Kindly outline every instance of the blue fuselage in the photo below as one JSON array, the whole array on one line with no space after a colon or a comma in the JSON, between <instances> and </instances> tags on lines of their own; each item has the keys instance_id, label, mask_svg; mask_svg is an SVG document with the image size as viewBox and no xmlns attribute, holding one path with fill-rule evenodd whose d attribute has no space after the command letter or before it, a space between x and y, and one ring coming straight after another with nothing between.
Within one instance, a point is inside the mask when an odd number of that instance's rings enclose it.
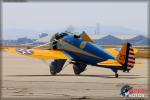
<instances>
[{"instance_id":1,"label":"blue fuselage","mask_svg":"<svg viewBox=\"0 0 150 100\"><path fill-rule=\"evenodd\" d=\"M60 49L66 54L73 60L84 62L88 64L92 64L91 65L107 60L110 59L115 59L115 57L105 51L100 47L95 44L92 43L84 40L85 39L80 38L76 38L72 35L67 35L69 36L66 36L59 40L57 44L59 48Z\"/></svg>"}]
</instances>

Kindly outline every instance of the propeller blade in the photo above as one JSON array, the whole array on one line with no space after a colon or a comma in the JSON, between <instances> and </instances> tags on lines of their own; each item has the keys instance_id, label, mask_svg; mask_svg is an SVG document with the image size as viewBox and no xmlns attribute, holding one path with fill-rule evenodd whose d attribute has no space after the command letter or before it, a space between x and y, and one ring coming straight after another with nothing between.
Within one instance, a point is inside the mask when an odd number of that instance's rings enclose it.
<instances>
[{"instance_id":1,"label":"propeller blade","mask_svg":"<svg viewBox=\"0 0 150 100\"><path fill-rule=\"evenodd\" d=\"M32 49L40 48L41 47L51 44L51 42L47 42L47 43L37 46L33 47Z\"/></svg>"},{"instance_id":2,"label":"propeller blade","mask_svg":"<svg viewBox=\"0 0 150 100\"><path fill-rule=\"evenodd\" d=\"M71 25L64 31L66 32L73 33L74 31L74 27L75 26Z\"/></svg>"}]
</instances>

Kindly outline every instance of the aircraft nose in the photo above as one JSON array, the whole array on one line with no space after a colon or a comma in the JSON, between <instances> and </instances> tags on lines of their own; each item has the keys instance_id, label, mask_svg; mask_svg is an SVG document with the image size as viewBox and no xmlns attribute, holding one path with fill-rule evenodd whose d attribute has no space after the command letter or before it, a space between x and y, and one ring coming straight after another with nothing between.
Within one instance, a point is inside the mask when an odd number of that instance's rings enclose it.
<instances>
[{"instance_id":1,"label":"aircraft nose","mask_svg":"<svg viewBox=\"0 0 150 100\"><path fill-rule=\"evenodd\" d=\"M56 39L56 35L54 33L52 36L52 39Z\"/></svg>"}]
</instances>

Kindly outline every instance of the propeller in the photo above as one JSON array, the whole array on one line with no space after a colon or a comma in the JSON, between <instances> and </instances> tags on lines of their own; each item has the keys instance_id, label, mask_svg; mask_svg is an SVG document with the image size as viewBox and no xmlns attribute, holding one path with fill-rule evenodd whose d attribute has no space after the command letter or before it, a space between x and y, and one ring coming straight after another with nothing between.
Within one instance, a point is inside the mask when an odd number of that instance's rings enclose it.
<instances>
[{"instance_id":1,"label":"propeller","mask_svg":"<svg viewBox=\"0 0 150 100\"><path fill-rule=\"evenodd\" d=\"M55 40L57 41L58 40L65 35L64 34L60 34L58 33L58 34L56 33L52 35L51 40L52 40L51 42L50 41L44 44L36 46L29 49L37 49L37 48L40 48L46 46L46 45L53 45L53 43L55 43ZM70 33L70 34L73 34L74 33L74 30L75 29L73 25L69 25L69 27L65 30L66 33ZM25 46L26 45L26 46L33 45L33 43L20 44ZM38 41L39 39L36 40L35 41ZM52 42L52 41L54 41Z\"/></svg>"},{"instance_id":2,"label":"propeller","mask_svg":"<svg viewBox=\"0 0 150 100\"><path fill-rule=\"evenodd\" d=\"M73 25L70 25L65 31L65 32L72 33L73 33L75 29Z\"/></svg>"},{"instance_id":3,"label":"propeller","mask_svg":"<svg viewBox=\"0 0 150 100\"><path fill-rule=\"evenodd\" d=\"M33 47L32 49L34 49L42 47L47 45L51 45L53 43L49 41L49 42L46 43L38 46Z\"/></svg>"},{"instance_id":4,"label":"propeller","mask_svg":"<svg viewBox=\"0 0 150 100\"><path fill-rule=\"evenodd\" d=\"M71 34L77 35L81 34L77 31L76 32L76 28L72 25L71 25L64 31Z\"/></svg>"}]
</instances>

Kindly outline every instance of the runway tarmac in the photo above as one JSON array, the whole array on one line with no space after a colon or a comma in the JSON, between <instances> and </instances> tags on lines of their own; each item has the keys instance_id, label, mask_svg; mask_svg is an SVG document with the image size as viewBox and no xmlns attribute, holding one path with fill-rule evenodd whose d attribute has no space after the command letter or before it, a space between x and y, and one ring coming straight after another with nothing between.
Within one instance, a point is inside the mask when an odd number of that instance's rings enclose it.
<instances>
[{"instance_id":1,"label":"runway tarmac","mask_svg":"<svg viewBox=\"0 0 150 100\"><path fill-rule=\"evenodd\" d=\"M28 98L32 99L37 98L45 98L58 99L62 98L67 99L108 99L113 99L115 98L122 99L123 97L120 93L121 86L125 85L123 84L128 84L134 88L142 88L146 90L145 95L146 98L148 95L147 91L148 87L148 66L147 59L137 59L137 61L144 63L141 65L136 65L134 69L132 69L130 73L124 73L121 71L117 72L120 74L119 78L114 78L114 74L111 70L107 69L94 67L92 66L88 66L86 71L84 72L79 76L75 76L73 72L72 65L70 65L66 67L56 76L51 76L49 72L49 68L48 63L50 63L50 61L45 62L41 60L23 56L3 52L2 57L2 97L7 99L12 98ZM20 100L24 100L22 99L17 99Z\"/></svg>"}]
</instances>

